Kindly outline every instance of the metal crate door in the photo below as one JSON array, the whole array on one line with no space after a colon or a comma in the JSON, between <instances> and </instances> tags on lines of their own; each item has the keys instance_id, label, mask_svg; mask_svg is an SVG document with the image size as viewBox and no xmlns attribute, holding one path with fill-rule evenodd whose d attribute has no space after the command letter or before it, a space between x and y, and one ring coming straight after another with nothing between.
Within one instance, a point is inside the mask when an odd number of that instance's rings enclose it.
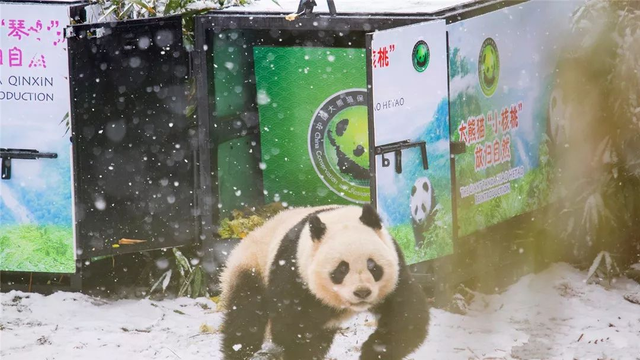
<instances>
[{"instance_id":1,"label":"metal crate door","mask_svg":"<svg viewBox=\"0 0 640 360\"><path fill-rule=\"evenodd\" d=\"M189 57L183 46L181 21L179 17L72 27L73 34L69 39L71 78L73 137L75 152L77 225L81 257L86 258L104 255L185 245L197 239L196 202L194 197L196 168L192 148L196 132L195 124L187 117Z\"/></svg>"},{"instance_id":2,"label":"metal crate door","mask_svg":"<svg viewBox=\"0 0 640 360\"><path fill-rule=\"evenodd\" d=\"M447 41L444 21L433 21L374 33L368 36L368 68L372 94L369 104L371 142L373 155L371 166L374 176L371 186L372 197L391 235L397 240L410 264L421 262L451 254L453 250L453 228L448 103Z\"/></svg>"}]
</instances>

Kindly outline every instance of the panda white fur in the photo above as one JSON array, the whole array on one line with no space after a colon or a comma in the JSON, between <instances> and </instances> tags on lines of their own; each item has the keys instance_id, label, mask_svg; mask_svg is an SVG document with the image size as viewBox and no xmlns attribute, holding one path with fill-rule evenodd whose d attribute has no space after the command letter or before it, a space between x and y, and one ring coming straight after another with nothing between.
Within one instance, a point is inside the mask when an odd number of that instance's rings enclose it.
<instances>
[{"instance_id":1,"label":"panda white fur","mask_svg":"<svg viewBox=\"0 0 640 360\"><path fill-rule=\"evenodd\" d=\"M272 342L283 350L285 360L324 359L331 345L339 324L350 316L362 311L370 311L379 316L377 329L362 346L361 359L402 359L414 351L426 338L429 319L429 310L425 295L418 284L412 279L399 248L382 225L379 215L370 205L362 206L334 206L292 209L282 212L248 235L231 253L221 278L222 292L221 300L226 312L222 332L222 349L225 359L249 359L261 348L268 328Z\"/></svg>"},{"instance_id":2,"label":"panda white fur","mask_svg":"<svg viewBox=\"0 0 640 360\"><path fill-rule=\"evenodd\" d=\"M420 177L415 182L411 190L410 205L413 228L416 248L420 248L423 246L425 239L424 233L430 228L433 223L434 218L437 212L435 209L436 205L435 193L431 183L427 177Z\"/></svg>"}]
</instances>

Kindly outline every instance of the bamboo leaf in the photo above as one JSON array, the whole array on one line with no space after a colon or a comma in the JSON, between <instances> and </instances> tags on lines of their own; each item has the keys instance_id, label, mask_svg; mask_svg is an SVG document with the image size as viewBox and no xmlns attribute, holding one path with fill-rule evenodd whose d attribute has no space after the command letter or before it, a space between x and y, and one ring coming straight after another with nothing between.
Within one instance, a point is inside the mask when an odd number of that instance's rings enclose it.
<instances>
[{"instance_id":1,"label":"bamboo leaf","mask_svg":"<svg viewBox=\"0 0 640 360\"><path fill-rule=\"evenodd\" d=\"M162 284L162 288L163 292L165 292L167 287L168 287L169 283L171 279L172 271L170 268L166 273L165 279L164 280Z\"/></svg>"},{"instance_id":2,"label":"bamboo leaf","mask_svg":"<svg viewBox=\"0 0 640 360\"><path fill-rule=\"evenodd\" d=\"M195 114L197 107L196 109L196 105L188 105L186 109L186 116L190 118L191 117Z\"/></svg>"},{"instance_id":3,"label":"bamboo leaf","mask_svg":"<svg viewBox=\"0 0 640 360\"><path fill-rule=\"evenodd\" d=\"M149 290L150 295L162 282L163 293L165 291L167 287L171 277L172 271L170 268L169 270L162 274L160 277L152 287L150 291Z\"/></svg>"},{"instance_id":4,"label":"bamboo leaf","mask_svg":"<svg viewBox=\"0 0 640 360\"><path fill-rule=\"evenodd\" d=\"M176 260L179 266L186 271L190 272L192 271L191 264L190 266L188 259L176 248L171 249L173 250Z\"/></svg>"},{"instance_id":5,"label":"bamboo leaf","mask_svg":"<svg viewBox=\"0 0 640 360\"><path fill-rule=\"evenodd\" d=\"M67 120L69 119L69 112L67 112L59 123L60 124L61 124Z\"/></svg>"},{"instance_id":6,"label":"bamboo leaf","mask_svg":"<svg viewBox=\"0 0 640 360\"><path fill-rule=\"evenodd\" d=\"M117 7L116 6L112 6L106 10L104 14L99 18L99 22L100 22L104 21L107 17L115 13L117 9ZM117 14L116 17L118 17Z\"/></svg>"},{"instance_id":7,"label":"bamboo leaf","mask_svg":"<svg viewBox=\"0 0 640 360\"><path fill-rule=\"evenodd\" d=\"M130 3L131 4L126 5L122 12L119 14L118 19L119 20L123 20L127 18L133 11L134 9L134 5Z\"/></svg>"},{"instance_id":8,"label":"bamboo leaf","mask_svg":"<svg viewBox=\"0 0 640 360\"><path fill-rule=\"evenodd\" d=\"M163 13L165 16L169 15L179 9L180 9L181 5L181 1L179 0L168 0L166 4Z\"/></svg>"},{"instance_id":9,"label":"bamboo leaf","mask_svg":"<svg viewBox=\"0 0 640 360\"><path fill-rule=\"evenodd\" d=\"M150 15L155 15L156 13L154 8L153 10L153 7L141 0L127 0L127 1L136 5L146 10Z\"/></svg>"},{"instance_id":10,"label":"bamboo leaf","mask_svg":"<svg viewBox=\"0 0 640 360\"><path fill-rule=\"evenodd\" d=\"M587 282L589 282L591 278L595 275L596 271L600 265L604 254L604 252L600 252L596 257L593 262L588 272L587 277Z\"/></svg>"},{"instance_id":11,"label":"bamboo leaf","mask_svg":"<svg viewBox=\"0 0 640 360\"><path fill-rule=\"evenodd\" d=\"M183 296L188 292L190 292L191 286L191 280L192 282L194 276L194 272L190 272L189 276L185 279L178 294L178 297L182 297Z\"/></svg>"},{"instance_id":12,"label":"bamboo leaf","mask_svg":"<svg viewBox=\"0 0 640 360\"><path fill-rule=\"evenodd\" d=\"M203 285L203 276L201 267L199 265L194 268L194 280L192 288L191 297L194 298L198 297L200 295Z\"/></svg>"}]
</instances>

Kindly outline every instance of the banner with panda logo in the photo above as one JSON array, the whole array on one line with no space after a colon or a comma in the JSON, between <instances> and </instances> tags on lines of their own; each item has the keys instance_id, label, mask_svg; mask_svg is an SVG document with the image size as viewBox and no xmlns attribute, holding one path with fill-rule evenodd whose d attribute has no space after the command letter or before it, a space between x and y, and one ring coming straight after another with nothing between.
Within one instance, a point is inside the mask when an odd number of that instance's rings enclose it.
<instances>
[{"instance_id":1,"label":"banner with panda logo","mask_svg":"<svg viewBox=\"0 0 640 360\"><path fill-rule=\"evenodd\" d=\"M369 179L369 153L365 49L255 46L254 52L257 98L260 121L262 161L266 202L279 201L295 206L330 204L361 204L370 202Z\"/></svg>"},{"instance_id":2,"label":"banner with panda logo","mask_svg":"<svg viewBox=\"0 0 640 360\"><path fill-rule=\"evenodd\" d=\"M373 99L372 104L375 154L375 190L377 207L392 236L399 242L408 263L412 264L444 256L453 253L452 229L451 172L450 162L446 31L444 21L435 21L373 33L371 40L371 57L370 62Z\"/></svg>"},{"instance_id":3,"label":"banner with panda logo","mask_svg":"<svg viewBox=\"0 0 640 360\"><path fill-rule=\"evenodd\" d=\"M571 14L579 3L571 1L557 2L550 6L544 2L533 1L448 25L449 39L451 140L466 142L466 153L456 156L455 165L459 236L463 236L543 206L550 201L551 191L549 180L553 167L550 151L557 140L558 126L553 124L563 115L555 116L561 107L557 100L551 101L554 84L554 76L565 32L569 31Z\"/></svg>"}]
</instances>

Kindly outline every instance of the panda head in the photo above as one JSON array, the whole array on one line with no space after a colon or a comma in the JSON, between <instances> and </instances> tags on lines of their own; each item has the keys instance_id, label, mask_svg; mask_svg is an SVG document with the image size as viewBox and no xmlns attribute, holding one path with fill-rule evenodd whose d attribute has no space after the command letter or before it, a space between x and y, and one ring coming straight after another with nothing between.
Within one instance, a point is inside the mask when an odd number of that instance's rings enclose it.
<instances>
[{"instance_id":1,"label":"panda head","mask_svg":"<svg viewBox=\"0 0 640 360\"><path fill-rule=\"evenodd\" d=\"M362 208L355 206L344 207L311 216L301 235L301 240L298 250L298 264L302 278L308 285L310 291L324 304L338 310L365 311L377 304L395 289L398 280L399 260L393 240L382 226L380 217L370 205L366 205Z\"/></svg>"},{"instance_id":2,"label":"panda head","mask_svg":"<svg viewBox=\"0 0 640 360\"><path fill-rule=\"evenodd\" d=\"M428 178L422 177L416 180L411 190L410 205L412 218L419 223L423 222L429 215L433 209L435 200L434 192L431 184Z\"/></svg>"}]
</instances>

